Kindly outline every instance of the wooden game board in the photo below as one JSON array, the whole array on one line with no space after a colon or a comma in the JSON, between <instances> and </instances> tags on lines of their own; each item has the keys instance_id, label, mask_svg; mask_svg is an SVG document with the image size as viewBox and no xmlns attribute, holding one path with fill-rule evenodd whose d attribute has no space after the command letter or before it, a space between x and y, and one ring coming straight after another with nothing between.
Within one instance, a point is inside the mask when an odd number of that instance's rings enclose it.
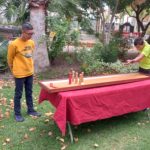
<instances>
[{"instance_id":1,"label":"wooden game board","mask_svg":"<svg viewBox=\"0 0 150 150\"><path fill-rule=\"evenodd\" d=\"M42 88L46 90L50 93L54 93L57 92L73 90L89 88L104 86L113 85L117 84L133 82L143 80L150 79L150 76L148 75L137 73L131 73L127 74L123 74L109 75L104 76L90 77L84 78L84 82L81 85L73 83L71 84L70 85L68 79L64 80L58 80L40 81L39 83Z\"/></svg>"}]
</instances>

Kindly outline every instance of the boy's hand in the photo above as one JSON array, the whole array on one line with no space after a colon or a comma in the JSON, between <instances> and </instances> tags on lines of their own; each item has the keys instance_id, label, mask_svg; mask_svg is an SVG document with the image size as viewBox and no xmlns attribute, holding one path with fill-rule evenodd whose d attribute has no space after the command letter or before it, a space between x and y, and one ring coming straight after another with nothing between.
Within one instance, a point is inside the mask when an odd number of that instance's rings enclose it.
<instances>
[{"instance_id":1,"label":"boy's hand","mask_svg":"<svg viewBox=\"0 0 150 150\"><path fill-rule=\"evenodd\" d=\"M123 64L127 65L134 62L134 61L130 59L128 60Z\"/></svg>"}]
</instances>

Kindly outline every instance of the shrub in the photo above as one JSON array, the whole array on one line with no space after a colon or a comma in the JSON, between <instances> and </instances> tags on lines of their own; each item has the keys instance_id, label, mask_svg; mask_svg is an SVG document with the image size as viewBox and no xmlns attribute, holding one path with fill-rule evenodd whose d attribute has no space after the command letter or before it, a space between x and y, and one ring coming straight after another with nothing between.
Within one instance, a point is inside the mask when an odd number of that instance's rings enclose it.
<instances>
[{"instance_id":1,"label":"shrub","mask_svg":"<svg viewBox=\"0 0 150 150\"><path fill-rule=\"evenodd\" d=\"M138 65L136 64L128 65L124 65L122 62L118 61L114 63L108 63L96 61L88 67L85 68L81 68L81 70L85 72L88 75L94 75L109 74L127 73L136 72L138 71Z\"/></svg>"},{"instance_id":2,"label":"shrub","mask_svg":"<svg viewBox=\"0 0 150 150\"><path fill-rule=\"evenodd\" d=\"M80 20L79 22L82 30L87 32L89 34L94 34L94 30L92 29L92 25L90 19L86 18L82 18L81 22Z\"/></svg>"},{"instance_id":3,"label":"shrub","mask_svg":"<svg viewBox=\"0 0 150 150\"><path fill-rule=\"evenodd\" d=\"M49 58L51 62L51 64L54 64L54 62L57 56L61 55L62 52L65 45L69 45L72 44L76 46L78 45L79 31L75 30L70 30L70 22L68 22L68 20L64 18L56 17L49 17L51 18L47 18L48 26L51 30L51 31L55 33L55 35L51 41L50 42L49 38L47 39L48 49Z\"/></svg>"},{"instance_id":4,"label":"shrub","mask_svg":"<svg viewBox=\"0 0 150 150\"><path fill-rule=\"evenodd\" d=\"M103 61L107 63L108 62L109 63L116 62L118 58L119 50L119 45L118 47L119 44L117 40L115 39L111 41L110 42L108 45L104 45L104 46L101 50L101 57Z\"/></svg>"},{"instance_id":5,"label":"shrub","mask_svg":"<svg viewBox=\"0 0 150 150\"><path fill-rule=\"evenodd\" d=\"M63 47L65 46L66 42L66 34L68 33L69 29L69 23L66 19L62 18L61 19L58 17L49 17L51 18L47 18L48 28L50 28L53 33L54 31L55 35L56 36L54 36L52 41L51 42L49 38L48 37L47 42L49 47L48 48L48 52L49 58L51 62L51 64L53 64L56 57L63 51Z\"/></svg>"},{"instance_id":6,"label":"shrub","mask_svg":"<svg viewBox=\"0 0 150 150\"><path fill-rule=\"evenodd\" d=\"M123 73L136 72L138 68L139 67L135 64L129 65L125 65L120 61L118 60L114 62L105 62L101 59L98 59L102 56L100 56L101 50L98 50L102 48L99 44L97 46L92 49L88 49L84 48L80 51L77 54L77 60L79 61L81 68L82 71L87 75L93 75L106 74L110 74Z\"/></svg>"},{"instance_id":7,"label":"shrub","mask_svg":"<svg viewBox=\"0 0 150 150\"><path fill-rule=\"evenodd\" d=\"M92 50L92 51L94 58L100 61L103 60L102 55L103 44L99 42L95 44Z\"/></svg>"},{"instance_id":8,"label":"shrub","mask_svg":"<svg viewBox=\"0 0 150 150\"><path fill-rule=\"evenodd\" d=\"M92 57L94 57L94 59L108 63L115 62L118 60L118 56L119 52L118 44L119 44L117 40L116 39L111 41L110 42L108 45L103 45L103 44L99 42L94 45L93 49L91 49Z\"/></svg>"},{"instance_id":9,"label":"shrub","mask_svg":"<svg viewBox=\"0 0 150 150\"><path fill-rule=\"evenodd\" d=\"M8 67L7 62L7 51L8 41L6 40L2 42L0 46L0 71L5 71L7 68Z\"/></svg>"}]
</instances>

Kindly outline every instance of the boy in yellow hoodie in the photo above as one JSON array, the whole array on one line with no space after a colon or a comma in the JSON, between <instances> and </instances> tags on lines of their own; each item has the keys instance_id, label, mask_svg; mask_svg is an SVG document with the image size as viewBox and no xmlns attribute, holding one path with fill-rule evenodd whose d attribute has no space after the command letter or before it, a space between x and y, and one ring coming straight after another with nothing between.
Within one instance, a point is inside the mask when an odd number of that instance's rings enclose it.
<instances>
[{"instance_id":1,"label":"boy in yellow hoodie","mask_svg":"<svg viewBox=\"0 0 150 150\"><path fill-rule=\"evenodd\" d=\"M21 114L21 101L23 89L23 85L25 88L25 92L26 102L28 110L27 112L29 115L36 116L40 117L40 113L36 112L33 107L32 89L33 83L33 77L34 69L33 58L32 58L35 45L33 40L31 40L32 35L34 34L32 25L29 23L24 23L22 26L22 32L21 36L10 43L8 47L8 53L7 58L8 64L13 75L15 79L15 87L14 106L14 110L15 118L17 122L21 122L25 120L24 119Z\"/></svg>"}]
</instances>

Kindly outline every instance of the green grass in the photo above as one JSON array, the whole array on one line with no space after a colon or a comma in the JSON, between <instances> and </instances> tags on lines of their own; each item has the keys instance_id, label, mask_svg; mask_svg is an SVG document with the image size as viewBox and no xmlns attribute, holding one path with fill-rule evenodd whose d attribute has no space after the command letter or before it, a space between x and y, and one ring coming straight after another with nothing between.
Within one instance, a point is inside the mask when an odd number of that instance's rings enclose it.
<instances>
[{"instance_id":1,"label":"green grass","mask_svg":"<svg viewBox=\"0 0 150 150\"><path fill-rule=\"evenodd\" d=\"M108 119L83 124L76 127L72 127L73 129L74 138L78 138L78 141L73 144L70 143L70 139L68 134L64 137L62 137L60 132L58 128L51 118L48 123L45 121L49 118L44 114L50 111L54 112L56 110L48 102L44 102L39 105L38 100L40 89L38 84L34 84L34 91L33 95L35 108L43 114L41 118L34 119L26 115L25 99L23 95L22 102L23 106L22 109L22 113L25 118L25 122L19 123L15 122L13 115L13 110L9 108L9 103L10 99L13 99L14 91L14 85L7 85L3 87L0 91L0 100L5 97L7 100L7 105L2 105L0 102L0 107L5 115L6 110L10 109L11 114L9 118L4 117L0 122L0 150L60 150L63 145L67 145L66 150L95 150L93 149L102 150L150 150L150 139L149 141L150 133L150 121L147 113L142 111ZM5 142L7 138L11 139L9 143ZM64 142L61 142L59 139L60 137L64 139ZM37 128L33 131L29 131L30 128ZM24 138L25 134L29 135L27 139ZM51 131L53 135L47 135ZM94 144L98 144L98 147L94 147ZM150 110L148 112L150 115Z\"/></svg>"}]
</instances>

